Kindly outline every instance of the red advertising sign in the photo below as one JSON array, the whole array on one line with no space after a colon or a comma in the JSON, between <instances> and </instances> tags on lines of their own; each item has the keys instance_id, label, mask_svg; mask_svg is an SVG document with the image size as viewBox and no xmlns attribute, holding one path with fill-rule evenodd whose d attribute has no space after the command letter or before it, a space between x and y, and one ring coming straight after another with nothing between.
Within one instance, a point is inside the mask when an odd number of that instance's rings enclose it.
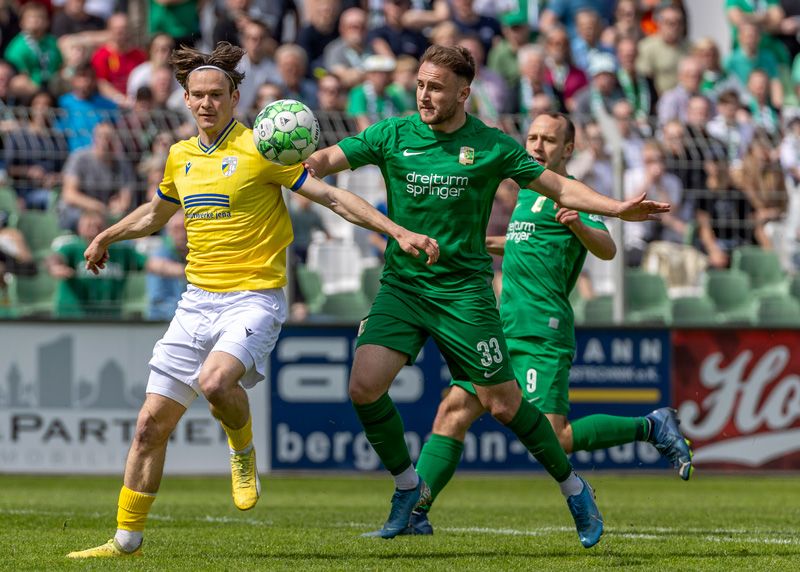
<instances>
[{"instance_id":1,"label":"red advertising sign","mask_svg":"<svg viewBox=\"0 0 800 572\"><path fill-rule=\"evenodd\" d=\"M735 330L727 331L678 330L673 333L673 402L677 406L683 432L692 441L697 465L723 468L744 467L778 469L800 469L800 331Z\"/></svg>"}]
</instances>

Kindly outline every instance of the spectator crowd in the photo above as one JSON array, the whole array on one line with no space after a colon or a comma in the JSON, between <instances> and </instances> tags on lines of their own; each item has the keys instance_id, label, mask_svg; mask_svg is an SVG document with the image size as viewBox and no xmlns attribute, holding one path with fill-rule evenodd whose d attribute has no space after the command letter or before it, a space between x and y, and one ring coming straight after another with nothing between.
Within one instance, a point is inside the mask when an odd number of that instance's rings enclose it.
<instances>
[{"instance_id":1,"label":"spectator crowd","mask_svg":"<svg viewBox=\"0 0 800 572\"><path fill-rule=\"evenodd\" d=\"M417 60L431 43L465 46L476 60L477 72L467 104L468 112L522 140L532 117L547 111L567 112L577 125L577 145L569 171L601 193L612 195L617 177L627 197L644 192L675 207L659 221L625 227L624 255L627 266L657 269L673 287L692 286L705 269L728 268L735 248L751 244L778 253L785 271L795 273L800 265L800 54L800 2L785 0L726 0L719 21L730 28L731 46L721 46L711 38L688 39L689 7L682 0L196 0L0 0L0 308L9 303L3 284L44 274L57 280L57 313L64 316L93 315L92 302L102 301L101 314L120 315L127 273L145 274L150 304L140 315L157 319L168 318L179 293L186 246L178 224L116 254L118 266L97 279L81 271L80 247L101 229L152 197L160 181L170 144L193 134L194 126L168 61L177 44L207 49L224 40L247 50L241 66L246 76L240 88L239 119L247 123L269 102L284 98L299 99L314 109L321 122L324 145L360 131L382 118L415 112ZM295 218L296 234L303 238L295 263L304 265L310 242L335 239L338 232L294 197L289 199ZM502 230L516 191L512 186L501 191L492 224ZM364 256L380 263L381 237L360 237ZM616 176L609 133L616 133L625 172ZM299 318L306 316L303 288L292 288ZM42 250L34 246L47 223L53 247Z\"/></svg>"}]
</instances>

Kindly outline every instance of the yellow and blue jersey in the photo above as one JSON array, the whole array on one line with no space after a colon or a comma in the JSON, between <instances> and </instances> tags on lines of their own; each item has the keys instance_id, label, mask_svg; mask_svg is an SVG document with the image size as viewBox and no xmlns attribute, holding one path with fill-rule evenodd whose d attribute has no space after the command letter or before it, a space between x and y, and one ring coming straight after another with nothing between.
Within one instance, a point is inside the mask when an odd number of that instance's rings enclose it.
<instances>
[{"instance_id":1,"label":"yellow and blue jersey","mask_svg":"<svg viewBox=\"0 0 800 572\"><path fill-rule=\"evenodd\" d=\"M158 194L161 199L183 206L188 239L187 281L203 289L214 292L253 290L282 287L286 284L286 249L293 239L291 223L281 192L281 185L295 190L301 186L307 177L307 172L302 165L282 166L267 161L258 152L253 142L252 131L235 120L231 121L211 145L206 146L196 137L176 143L171 148Z\"/></svg>"}]
</instances>

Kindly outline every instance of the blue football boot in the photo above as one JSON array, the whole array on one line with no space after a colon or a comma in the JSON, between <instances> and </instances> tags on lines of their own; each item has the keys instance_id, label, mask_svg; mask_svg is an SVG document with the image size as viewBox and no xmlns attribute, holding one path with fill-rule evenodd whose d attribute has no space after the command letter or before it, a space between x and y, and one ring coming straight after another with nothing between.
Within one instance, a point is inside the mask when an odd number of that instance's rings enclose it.
<instances>
[{"instance_id":1,"label":"blue football boot","mask_svg":"<svg viewBox=\"0 0 800 572\"><path fill-rule=\"evenodd\" d=\"M678 471L681 478L688 481L693 473L692 458L693 454L689 442L680 431L676 410L672 408L660 408L645 416L651 422L651 431L648 439L663 456L667 458Z\"/></svg>"},{"instance_id":2,"label":"blue football boot","mask_svg":"<svg viewBox=\"0 0 800 572\"><path fill-rule=\"evenodd\" d=\"M567 497L567 504L575 522L580 541L585 548L589 548L598 543L603 532L603 520L594 499L594 492L590 485L581 477L578 477L584 485L581 493Z\"/></svg>"},{"instance_id":3,"label":"blue football boot","mask_svg":"<svg viewBox=\"0 0 800 572\"><path fill-rule=\"evenodd\" d=\"M391 501L391 509L388 519L380 530L370 532L362 535L364 537L377 537L387 539L393 538L403 533L410 525L412 512L418 505L427 505L430 501L430 489L421 477L418 484L414 489L404 490L396 489Z\"/></svg>"},{"instance_id":4,"label":"blue football boot","mask_svg":"<svg viewBox=\"0 0 800 572\"><path fill-rule=\"evenodd\" d=\"M428 518L428 509L418 508L412 512L409 524L404 531L399 534L403 535L433 535L433 528Z\"/></svg>"}]
</instances>

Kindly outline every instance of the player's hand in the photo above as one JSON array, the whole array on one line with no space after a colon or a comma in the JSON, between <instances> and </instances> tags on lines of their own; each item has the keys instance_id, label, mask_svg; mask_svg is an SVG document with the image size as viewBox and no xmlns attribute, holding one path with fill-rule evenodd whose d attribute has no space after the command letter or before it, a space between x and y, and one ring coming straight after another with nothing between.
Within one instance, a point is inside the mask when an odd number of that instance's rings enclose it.
<instances>
[{"instance_id":1,"label":"player's hand","mask_svg":"<svg viewBox=\"0 0 800 572\"><path fill-rule=\"evenodd\" d=\"M424 235L411 232L406 232L395 238L403 251L415 257L420 256L420 251L424 251L427 255L426 265L432 265L439 259L439 249L438 242L434 239Z\"/></svg>"},{"instance_id":2,"label":"player's hand","mask_svg":"<svg viewBox=\"0 0 800 572\"><path fill-rule=\"evenodd\" d=\"M580 220L579 213L574 210L561 207L558 211L555 216L556 221L568 227L572 227L574 225L580 225Z\"/></svg>"},{"instance_id":3,"label":"player's hand","mask_svg":"<svg viewBox=\"0 0 800 572\"><path fill-rule=\"evenodd\" d=\"M84 252L84 257L86 261L86 269L96 275L99 274L100 270L105 268L105 264L109 257L108 251L106 247L101 246L99 242L95 239Z\"/></svg>"},{"instance_id":4,"label":"player's hand","mask_svg":"<svg viewBox=\"0 0 800 572\"><path fill-rule=\"evenodd\" d=\"M311 157L302 164L308 172L311 177L316 177L316 163Z\"/></svg>"},{"instance_id":5,"label":"player's hand","mask_svg":"<svg viewBox=\"0 0 800 572\"><path fill-rule=\"evenodd\" d=\"M617 217L626 221L637 221L658 220L658 214L668 213L671 208L670 204L651 200L646 200L646 194L643 193L639 196L622 202Z\"/></svg>"}]
</instances>

